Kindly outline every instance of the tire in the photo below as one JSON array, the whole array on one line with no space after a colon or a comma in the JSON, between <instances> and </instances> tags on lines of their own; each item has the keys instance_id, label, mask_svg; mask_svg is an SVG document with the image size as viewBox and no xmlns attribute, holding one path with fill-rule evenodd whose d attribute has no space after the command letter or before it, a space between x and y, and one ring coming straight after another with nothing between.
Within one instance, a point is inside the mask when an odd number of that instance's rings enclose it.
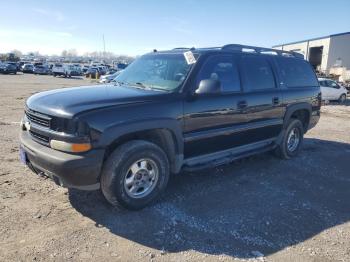
<instances>
[{"instance_id":1,"label":"tire","mask_svg":"<svg viewBox=\"0 0 350 262\"><path fill-rule=\"evenodd\" d=\"M101 178L101 189L103 194L109 203L117 207L121 207L132 210L138 210L143 208L155 201L165 189L169 180L170 173L169 162L167 157L163 150L155 144L141 140L135 140L125 143L114 150L105 163L102 169ZM152 182L150 176L143 176L148 171L153 177ZM141 193L151 184L147 192ZM144 188L143 186L143 179L147 180ZM137 185L138 182L142 185ZM129 185L127 181L129 179Z\"/></svg>"},{"instance_id":2,"label":"tire","mask_svg":"<svg viewBox=\"0 0 350 262\"><path fill-rule=\"evenodd\" d=\"M275 151L275 154L279 157L283 159L289 159L298 155L302 145L304 132L304 128L301 121L297 119L291 119L283 135L281 143L278 146ZM295 145L293 142L293 136L292 132L294 132L295 136L294 137Z\"/></svg>"},{"instance_id":3,"label":"tire","mask_svg":"<svg viewBox=\"0 0 350 262\"><path fill-rule=\"evenodd\" d=\"M54 72L53 77L56 77L56 74Z\"/></svg>"},{"instance_id":4,"label":"tire","mask_svg":"<svg viewBox=\"0 0 350 262\"><path fill-rule=\"evenodd\" d=\"M346 101L346 94L343 94L339 97L338 102L341 103L345 103Z\"/></svg>"}]
</instances>

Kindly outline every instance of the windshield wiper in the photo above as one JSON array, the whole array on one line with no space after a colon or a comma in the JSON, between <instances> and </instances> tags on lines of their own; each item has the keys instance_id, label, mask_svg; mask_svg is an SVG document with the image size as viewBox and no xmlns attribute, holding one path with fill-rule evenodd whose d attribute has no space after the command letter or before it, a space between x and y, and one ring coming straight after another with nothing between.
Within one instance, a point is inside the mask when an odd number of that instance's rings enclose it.
<instances>
[{"instance_id":1,"label":"windshield wiper","mask_svg":"<svg viewBox=\"0 0 350 262\"><path fill-rule=\"evenodd\" d=\"M116 83L115 84L115 85L119 85L119 86L127 84L126 82L113 80L112 82Z\"/></svg>"},{"instance_id":2,"label":"windshield wiper","mask_svg":"<svg viewBox=\"0 0 350 262\"><path fill-rule=\"evenodd\" d=\"M127 83L130 85L135 87L140 88L147 90L151 90L151 88L147 86L140 82L137 82L133 83Z\"/></svg>"},{"instance_id":3,"label":"windshield wiper","mask_svg":"<svg viewBox=\"0 0 350 262\"><path fill-rule=\"evenodd\" d=\"M141 87L145 89L150 89L150 88L146 86L142 83L141 82L138 82L134 83L134 84Z\"/></svg>"}]
</instances>

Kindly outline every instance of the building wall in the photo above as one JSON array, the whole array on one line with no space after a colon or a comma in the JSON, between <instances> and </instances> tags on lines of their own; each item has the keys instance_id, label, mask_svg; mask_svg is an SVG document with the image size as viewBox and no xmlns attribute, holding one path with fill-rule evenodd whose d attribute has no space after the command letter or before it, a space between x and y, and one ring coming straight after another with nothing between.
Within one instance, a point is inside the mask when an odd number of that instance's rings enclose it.
<instances>
[{"instance_id":1,"label":"building wall","mask_svg":"<svg viewBox=\"0 0 350 262\"><path fill-rule=\"evenodd\" d=\"M307 41L293 44L282 45L274 47L277 49L282 49L286 51L293 51L298 52L304 55L304 59L308 60L309 56L309 49L312 47L318 47L323 46L322 60L320 69L323 71L329 70L330 65L329 60L329 56L328 58L330 47L330 37L326 38L324 38L320 39Z\"/></svg>"},{"instance_id":2,"label":"building wall","mask_svg":"<svg viewBox=\"0 0 350 262\"><path fill-rule=\"evenodd\" d=\"M341 35L332 37L330 41L330 46L331 46L328 57L328 67L332 67L336 62L338 58L340 58L342 62L342 66L348 68L346 69L350 69L350 34L346 34L348 35Z\"/></svg>"}]
</instances>

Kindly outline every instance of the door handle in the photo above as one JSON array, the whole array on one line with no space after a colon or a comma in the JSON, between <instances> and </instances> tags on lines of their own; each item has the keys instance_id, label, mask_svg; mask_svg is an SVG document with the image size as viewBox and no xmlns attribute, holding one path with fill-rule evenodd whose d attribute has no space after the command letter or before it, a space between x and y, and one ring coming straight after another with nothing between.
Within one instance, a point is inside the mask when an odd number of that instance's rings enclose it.
<instances>
[{"instance_id":1,"label":"door handle","mask_svg":"<svg viewBox=\"0 0 350 262\"><path fill-rule=\"evenodd\" d=\"M273 105L278 105L279 103L279 98L278 97L274 97L272 100Z\"/></svg>"},{"instance_id":2,"label":"door handle","mask_svg":"<svg viewBox=\"0 0 350 262\"><path fill-rule=\"evenodd\" d=\"M247 101L239 101L237 104L238 108L241 109L246 108L248 106Z\"/></svg>"}]
</instances>

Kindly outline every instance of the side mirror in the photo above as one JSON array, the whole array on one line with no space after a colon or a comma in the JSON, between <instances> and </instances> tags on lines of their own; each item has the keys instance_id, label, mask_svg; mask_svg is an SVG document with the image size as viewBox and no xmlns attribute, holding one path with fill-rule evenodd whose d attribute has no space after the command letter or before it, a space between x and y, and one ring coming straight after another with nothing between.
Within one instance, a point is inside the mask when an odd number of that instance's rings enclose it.
<instances>
[{"instance_id":1,"label":"side mirror","mask_svg":"<svg viewBox=\"0 0 350 262\"><path fill-rule=\"evenodd\" d=\"M195 92L195 94L220 94L221 92L221 82L217 80L211 79L205 79L200 81L198 89Z\"/></svg>"}]
</instances>

